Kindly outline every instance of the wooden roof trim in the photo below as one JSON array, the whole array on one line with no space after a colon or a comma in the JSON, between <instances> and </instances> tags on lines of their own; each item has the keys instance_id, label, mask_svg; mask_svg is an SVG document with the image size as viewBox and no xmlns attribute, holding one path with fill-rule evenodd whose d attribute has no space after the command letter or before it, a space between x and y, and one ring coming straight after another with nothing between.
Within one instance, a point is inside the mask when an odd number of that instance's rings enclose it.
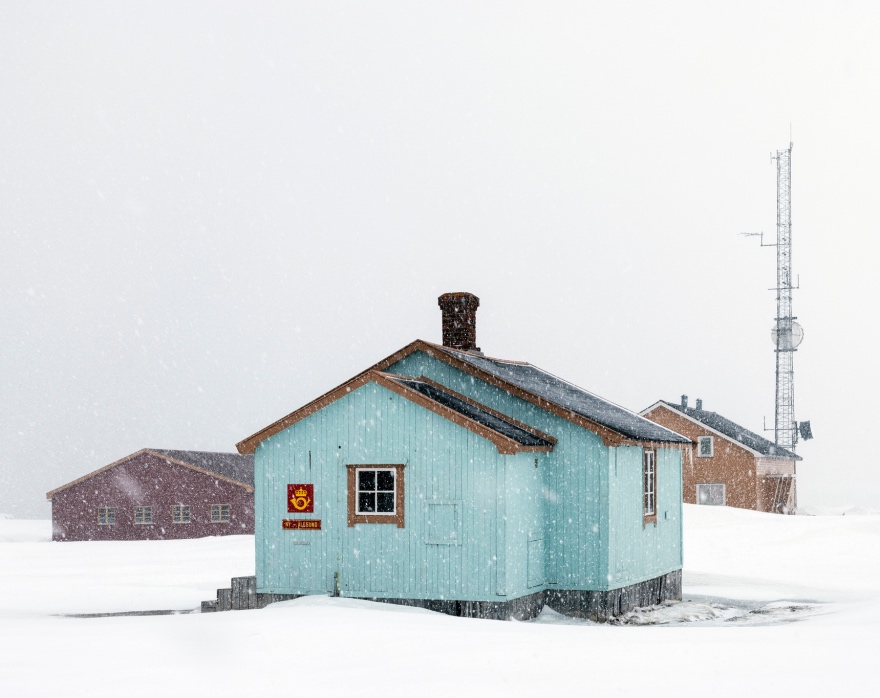
<instances>
[{"instance_id":1,"label":"wooden roof trim","mask_svg":"<svg viewBox=\"0 0 880 698\"><path fill-rule=\"evenodd\" d=\"M426 354L558 416L597 434L606 446L633 445L644 445L649 442L636 440L551 402L461 360L446 351L441 346L417 339L344 383L239 442L236 447L240 454L252 454L259 443L306 417L316 412L348 392L369 381L364 379L370 371L384 372L390 366L417 351L422 351ZM529 365L525 362L516 362L498 359L511 364Z\"/></svg>"},{"instance_id":2,"label":"wooden roof trim","mask_svg":"<svg viewBox=\"0 0 880 698\"><path fill-rule=\"evenodd\" d=\"M164 461L178 465L228 483L240 486L249 492L254 492L254 487L248 485L227 476L221 475L215 472L207 470L181 460L175 459L168 456L145 448L146 452Z\"/></svg>"},{"instance_id":3,"label":"wooden roof trim","mask_svg":"<svg viewBox=\"0 0 880 698\"><path fill-rule=\"evenodd\" d=\"M617 446L629 443L641 445L646 442L631 439L631 438L574 412L542 398L518 386L457 358L436 346L418 339L414 344L419 343L423 346L416 347L425 353L507 392L588 430L592 431L598 435L606 446Z\"/></svg>"},{"instance_id":4,"label":"wooden roof trim","mask_svg":"<svg viewBox=\"0 0 880 698\"><path fill-rule=\"evenodd\" d=\"M558 443L558 439L531 426L514 419L506 414L497 411L481 403L451 389L424 376L420 376L414 380L423 382L451 395L494 416L507 422L537 437L548 441L555 445Z\"/></svg>"},{"instance_id":5,"label":"wooden roof trim","mask_svg":"<svg viewBox=\"0 0 880 698\"><path fill-rule=\"evenodd\" d=\"M421 393L400 383L395 379L412 380L419 380L406 376L373 372L375 382L384 387L458 425L463 427L492 442L500 454L509 455L521 452L548 452L552 451L552 446L528 446L521 444L515 440L500 433L425 396ZM471 403L477 406L482 407L479 403Z\"/></svg>"},{"instance_id":6,"label":"wooden roof trim","mask_svg":"<svg viewBox=\"0 0 880 698\"><path fill-rule=\"evenodd\" d=\"M194 471L204 474L216 479L222 480L241 487L250 492L254 491L253 487L223 475L206 470L185 462L174 459L149 449L145 448L89 473L47 493L46 497L49 501L57 494L94 477L117 466L130 461L141 455L148 454L167 462L182 466Z\"/></svg>"},{"instance_id":7,"label":"wooden roof trim","mask_svg":"<svg viewBox=\"0 0 880 698\"><path fill-rule=\"evenodd\" d=\"M391 375L371 368L346 382L245 440L236 445L240 453L253 453L257 445L264 440L315 413L339 399L368 383L374 382L414 403L426 408L452 422L467 429L492 442L500 453L507 455L537 448L549 452L553 447L532 447L524 446L513 440L424 396L420 393L397 382ZM381 362L391 365L407 354L402 351ZM393 375L393 376L406 379L410 377Z\"/></svg>"},{"instance_id":8,"label":"wooden roof trim","mask_svg":"<svg viewBox=\"0 0 880 698\"><path fill-rule=\"evenodd\" d=\"M370 381L370 368L342 384L275 422L265 428L236 444L237 451L242 454L253 454L257 446L263 441L320 410Z\"/></svg>"},{"instance_id":9,"label":"wooden roof trim","mask_svg":"<svg viewBox=\"0 0 880 698\"><path fill-rule=\"evenodd\" d=\"M316 412L345 394L363 385L366 381L354 385L355 382L360 381L371 371L376 370L381 371L417 350L422 340L416 340L403 348L324 394L246 438L235 445L240 454L252 454L259 443L306 417Z\"/></svg>"},{"instance_id":10,"label":"wooden roof trim","mask_svg":"<svg viewBox=\"0 0 880 698\"><path fill-rule=\"evenodd\" d=\"M142 449L134 453L124 457L108 465L102 467L55 489L45 494L48 501L57 494L69 488L79 484L112 468L117 466L147 452L149 449Z\"/></svg>"}]
</instances>

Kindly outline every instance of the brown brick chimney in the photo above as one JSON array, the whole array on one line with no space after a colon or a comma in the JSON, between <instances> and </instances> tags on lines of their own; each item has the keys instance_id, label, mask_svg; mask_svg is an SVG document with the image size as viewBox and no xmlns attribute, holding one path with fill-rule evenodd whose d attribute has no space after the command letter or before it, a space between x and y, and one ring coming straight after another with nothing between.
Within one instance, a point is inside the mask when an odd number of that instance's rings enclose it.
<instances>
[{"instance_id":1,"label":"brown brick chimney","mask_svg":"<svg viewBox=\"0 0 880 698\"><path fill-rule=\"evenodd\" d=\"M442 312L442 332L443 346L462 351L480 351L476 344L476 312L480 303L479 298L470 293L464 292L448 293L439 296L438 303Z\"/></svg>"}]
</instances>

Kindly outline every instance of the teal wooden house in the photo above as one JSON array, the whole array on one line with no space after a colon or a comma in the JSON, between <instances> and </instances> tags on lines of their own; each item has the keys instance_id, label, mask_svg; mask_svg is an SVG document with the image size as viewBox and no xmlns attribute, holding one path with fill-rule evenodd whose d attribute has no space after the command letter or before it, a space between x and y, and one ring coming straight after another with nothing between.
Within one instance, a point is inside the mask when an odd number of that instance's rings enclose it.
<instances>
[{"instance_id":1,"label":"teal wooden house","mask_svg":"<svg viewBox=\"0 0 880 698\"><path fill-rule=\"evenodd\" d=\"M529 364L486 357L476 348L475 319L479 299L469 293L442 295L443 345L417 340L324 395L237 444L240 452L255 454L256 591L261 594L288 595L333 594L414 605L463 616L522 619L534 616L546 605L567 614L603 620L635 608L681 597L682 535L682 450L690 440Z\"/></svg>"}]
</instances>

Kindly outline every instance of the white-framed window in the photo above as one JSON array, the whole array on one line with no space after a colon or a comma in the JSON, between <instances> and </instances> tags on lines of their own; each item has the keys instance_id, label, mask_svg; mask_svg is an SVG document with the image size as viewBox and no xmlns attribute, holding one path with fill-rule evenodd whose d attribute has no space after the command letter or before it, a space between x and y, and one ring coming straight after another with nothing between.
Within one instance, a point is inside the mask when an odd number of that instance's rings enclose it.
<instances>
[{"instance_id":1,"label":"white-framed window","mask_svg":"<svg viewBox=\"0 0 880 698\"><path fill-rule=\"evenodd\" d=\"M149 506L135 507L135 524L153 524L152 513L152 507Z\"/></svg>"},{"instance_id":2,"label":"white-framed window","mask_svg":"<svg viewBox=\"0 0 880 698\"><path fill-rule=\"evenodd\" d=\"M229 523L230 519L230 504L211 504L211 519L212 523Z\"/></svg>"},{"instance_id":3,"label":"white-framed window","mask_svg":"<svg viewBox=\"0 0 880 698\"><path fill-rule=\"evenodd\" d=\"M714 456L714 436L700 436L698 439L698 446L697 453L698 457L710 457Z\"/></svg>"},{"instance_id":4,"label":"white-framed window","mask_svg":"<svg viewBox=\"0 0 880 698\"><path fill-rule=\"evenodd\" d=\"M656 451L645 449L644 454L643 481L643 501L644 517L649 518L656 517Z\"/></svg>"},{"instance_id":5,"label":"white-framed window","mask_svg":"<svg viewBox=\"0 0 880 698\"><path fill-rule=\"evenodd\" d=\"M346 464L347 476L347 502L348 526L353 527L362 524L391 524L401 528L405 527L405 464Z\"/></svg>"},{"instance_id":6,"label":"white-framed window","mask_svg":"<svg viewBox=\"0 0 880 698\"><path fill-rule=\"evenodd\" d=\"M102 507L104 508L98 508L98 525L111 525L115 524L116 508Z\"/></svg>"},{"instance_id":7,"label":"white-framed window","mask_svg":"<svg viewBox=\"0 0 880 698\"><path fill-rule=\"evenodd\" d=\"M722 483L697 483L697 504L703 505L724 506L726 503L726 486Z\"/></svg>"},{"instance_id":8,"label":"white-framed window","mask_svg":"<svg viewBox=\"0 0 880 698\"><path fill-rule=\"evenodd\" d=\"M357 505L356 514L361 515L396 515L396 469L371 469L358 469L356 473L357 488L356 497Z\"/></svg>"},{"instance_id":9,"label":"white-framed window","mask_svg":"<svg viewBox=\"0 0 880 698\"><path fill-rule=\"evenodd\" d=\"M178 524L186 524L191 523L190 505L172 505L172 522Z\"/></svg>"}]
</instances>

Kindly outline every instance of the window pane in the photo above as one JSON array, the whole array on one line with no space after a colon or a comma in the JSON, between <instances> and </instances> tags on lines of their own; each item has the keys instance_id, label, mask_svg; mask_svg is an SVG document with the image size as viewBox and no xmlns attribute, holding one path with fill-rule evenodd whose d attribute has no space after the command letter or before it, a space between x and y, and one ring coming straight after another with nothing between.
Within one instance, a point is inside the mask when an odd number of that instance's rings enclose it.
<instances>
[{"instance_id":1,"label":"window pane","mask_svg":"<svg viewBox=\"0 0 880 698\"><path fill-rule=\"evenodd\" d=\"M377 493L377 511L385 513L394 513L394 493L390 492L385 493Z\"/></svg>"},{"instance_id":2,"label":"window pane","mask_svg":"<svg viewBox=\"0 0 880 698\"><path fill-rule=\"evenodd\" d=\"M375 512L375 494L369 493L359 493L358 502L358 511L368 513Z\"/></svg>"},{"instance_id":3,"label":"window pane","mask_svg":"<svg viewBox=\"0 0 880 698\"><path fill-rule=\"evenodd\" d=\"M394 471L381 470L377 472L377 490L382 491L394 491Z\"/></svg>"},{"instance_id":4,"label":"window pane","mask_svg":"<svg viewBox=\"0 0 880 698\"><path fill-rule=\"evenodd\" d=\"M376 489L375 484L375 471L367 470L362 470L358 472L358 489L361 491L373 491Z\"/></svg>"}]
</instances>

